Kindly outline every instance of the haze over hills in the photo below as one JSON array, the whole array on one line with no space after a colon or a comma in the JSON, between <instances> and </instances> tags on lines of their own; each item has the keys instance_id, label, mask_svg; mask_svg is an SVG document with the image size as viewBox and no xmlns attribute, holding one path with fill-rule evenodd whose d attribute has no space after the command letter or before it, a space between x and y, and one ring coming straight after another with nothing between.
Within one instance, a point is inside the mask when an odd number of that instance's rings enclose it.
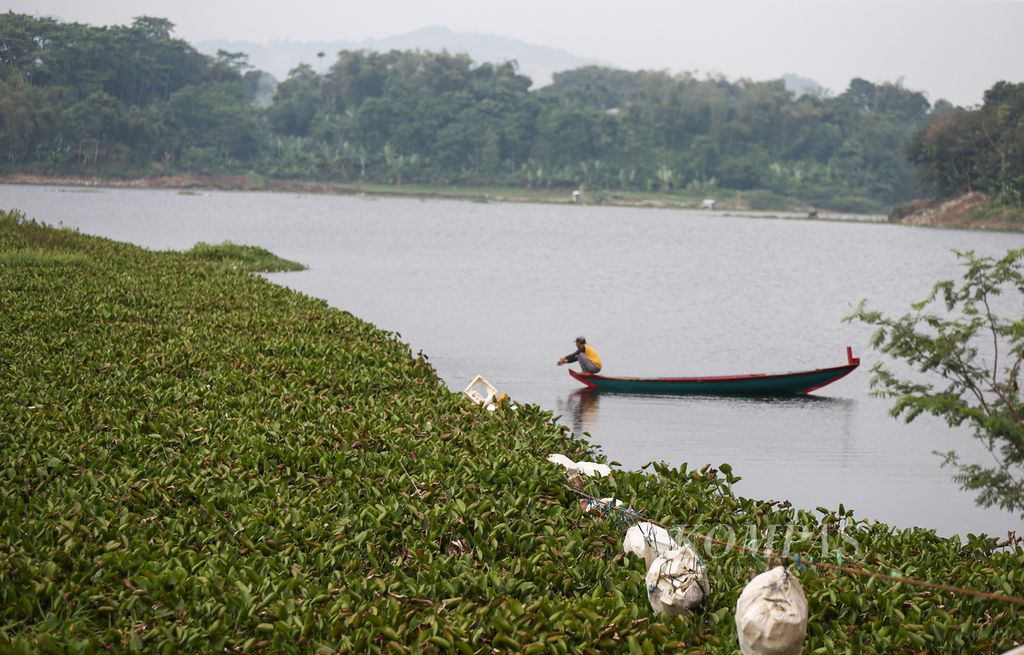
<instances>
[{"instance_id":1,"label":"haze over hills","mask_svg":"<svg viewBox=\"0 0 1024 655\"><path fill-rule=\"evenodd\" d=\"M533 80L535 88L551 83L553 73L590 65L613 66L610 62L576 55L559 49L532 44L498 35L456 32L442 26L431 26L410 32L385 38L359 41L273 41L266 43L242 41L210 40L197 42L195 46L199 51L213 55L219 50L247 53L252 66L270 73L279 80L284 80L291 69L302 63L307 63L320 73L334 62L339 51L363 49L384 52L395 50L447 51L467 54L476 62L499 63L514 60L518 63L519 71ZM325 55L321 62L317 56L320 51Z\"/></svg>"},{"instance_id":2,"label":"haze over hills","mask_svg":"<svg viewBox=\"0 0 1024 655\"><path fill-rule=\"evenodd\" d=\"M803 95L827 96L830 95L831 91L822 86L815 80L788 73L781 78L787 90L791 92L798 98Z\"/></svg>"}]
</instances>

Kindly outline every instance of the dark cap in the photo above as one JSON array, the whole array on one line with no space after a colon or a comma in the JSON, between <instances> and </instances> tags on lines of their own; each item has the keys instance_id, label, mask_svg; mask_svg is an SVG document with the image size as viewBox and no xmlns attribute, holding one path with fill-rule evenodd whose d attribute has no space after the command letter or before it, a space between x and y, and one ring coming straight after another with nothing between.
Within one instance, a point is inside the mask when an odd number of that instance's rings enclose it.
<instances>
[{"instance_id":1,"label":"dark cap","mask_svg":"<svg viewBox=\"0 0 1024 655\"><path fill-rule=\"evenodd\" d=\"M577 343L578 342L586 343L586 338L583 336L577 336L576 339Z\"/></svg>"}]
</instances>

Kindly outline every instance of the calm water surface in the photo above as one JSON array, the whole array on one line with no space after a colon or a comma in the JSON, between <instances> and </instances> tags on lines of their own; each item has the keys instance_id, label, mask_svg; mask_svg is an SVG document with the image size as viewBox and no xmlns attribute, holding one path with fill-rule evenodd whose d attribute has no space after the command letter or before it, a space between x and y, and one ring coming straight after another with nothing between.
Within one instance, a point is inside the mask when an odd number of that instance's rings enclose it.
<instances>
[{"instance_id":1,"label":"calm water surface","mask_svg":"<svg viewBox=\"0 0 1024 655\"><path fill-rule=\"evenodd\" d=\"M959 491L933 451L954 448L981 459L968 434L926 417L908 426L887 416L888 401L869 397L870 328L841 321L862 298L888 313L902 313L927 294L934 280L959 276L953 248L1000 256L1010 247L1024 247L1024 235L910 228L880 224L771 220L694 211L504 204L257 193L208 193L0 186L0 208L19 208L32 217L156 249L186 249L198 241L253 243L310 266L307 272L269 275L270 280L318 297L400 335L417 351L422 349L452 390L460 390L478 373L518 401L536 403L555 412L579 434L585 433L610 458L632 469L657 460L694 467L728 462L743 479L737 492L757 498L788 499L803 507L846 505L862 517L936 529L940 534L1024 531L1024 522L1009 513L975 508L971 494ZM778 372L843 364L847 344L863 359L861 369L807 399L775 400L597 395L582 392L555 360L572 350L575 335L583 333L600 352L608 375L685 375Z\"/></svg>"}]
</instances>

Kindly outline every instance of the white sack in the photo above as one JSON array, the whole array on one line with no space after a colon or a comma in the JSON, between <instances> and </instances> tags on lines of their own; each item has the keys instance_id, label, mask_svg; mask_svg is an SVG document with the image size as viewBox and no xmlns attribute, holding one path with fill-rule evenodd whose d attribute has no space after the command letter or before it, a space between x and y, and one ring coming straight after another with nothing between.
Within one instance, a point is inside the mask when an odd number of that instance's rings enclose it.
<instances>
[{"instance_id":1,"label":"white sack","mask_svg":"<svg viewBox=\"0 0 1024 655\"><path fill-rule=\"evenodd\" d=\"M701 561L691 546L685 545L657 557L650 566L645 579L648 591L648 599L652 608L656 612L675 616L698 609L706 603L710 588L706 570Z\"/></svg>"},{"instance_id":2,"label":"white sack","mask_svg":"<svg viewBox=\"0 0 1024 655\"><path fill-rule=\"evenodd\" d=\"M806 635L808 612L806 597L798 580L787 573L783 567L778 566L753 578L746 586L738 599L736 611L736 626L741 651L745 655L799 655Z\"/></svg>"}]
</instances>

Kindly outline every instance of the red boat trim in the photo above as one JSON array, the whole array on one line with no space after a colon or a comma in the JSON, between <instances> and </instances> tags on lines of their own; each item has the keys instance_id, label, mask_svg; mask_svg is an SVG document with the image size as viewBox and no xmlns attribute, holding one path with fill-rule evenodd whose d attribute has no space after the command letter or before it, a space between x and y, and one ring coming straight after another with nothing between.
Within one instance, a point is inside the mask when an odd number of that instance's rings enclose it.
<instances>
[{"instance_id":1,"label":"red boat trim","mask_svg":"<svg viewBox=\"0 0 1024 655\"><path fill-rule=\"evenodd\" d=\"M819 385L807 389L802 392L804 396L816 390L841 379L850 373L860 365L860 358L855 358L852 353L852 347L847 346L848 364L848 370L842 374Z\"/></svg>"},{"instance_id":2,"label":"red boat trim","mask_svg":"<svg viewBox=\"0 0 1024 655\"><path fill-rule=\"evenodd\" d=\"M582 383L589 388L597 388L598 385L586 379L592 376L590 374L578 373L572 369L567 370L571 376Z\"/></svg>"}]
</instances>

